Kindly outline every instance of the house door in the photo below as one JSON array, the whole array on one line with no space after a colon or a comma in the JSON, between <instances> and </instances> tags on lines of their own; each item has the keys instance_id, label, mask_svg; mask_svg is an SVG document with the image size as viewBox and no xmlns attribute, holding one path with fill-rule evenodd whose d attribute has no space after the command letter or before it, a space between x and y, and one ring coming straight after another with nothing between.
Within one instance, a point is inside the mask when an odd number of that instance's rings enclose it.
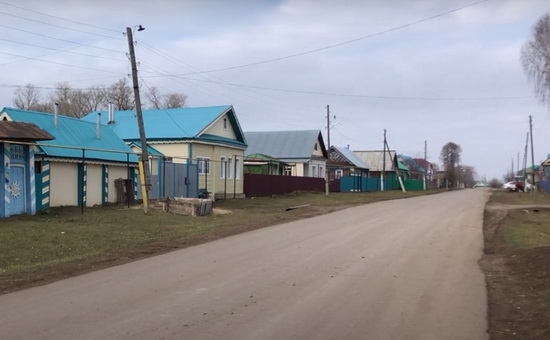
<instances>
[{"instance_id":1,"label":"house door","mask_svg":"<svg viewBox=\"0 0 550 340\"><path fill-rule=\"evenodd\" d=\"M9 184L10 198L10 214L13 215L21 214L26 212L26 202L25 171L24 166L12 165L10 170L11 174L11 179Z\"/></svg>"}]
</instances>

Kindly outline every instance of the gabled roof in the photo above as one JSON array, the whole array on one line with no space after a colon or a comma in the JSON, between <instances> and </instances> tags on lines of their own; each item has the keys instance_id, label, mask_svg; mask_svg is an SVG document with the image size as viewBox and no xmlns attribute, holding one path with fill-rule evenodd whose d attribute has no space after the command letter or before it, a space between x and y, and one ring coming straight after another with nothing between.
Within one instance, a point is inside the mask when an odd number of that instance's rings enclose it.
<instances>
[{"instance_id":1,"label":"gabled roof","mask_svg":"<svg viewBox=\"0 0 550 340\"><path fill-rule=\"evenodd\" d=\"M383 171L384 159L384 153L385 155L385 171L392 171L397 161L396 154L395 150L386 151L385 153L381 150L374 150L372 151L352 151L356 156L365 163L369 165L369 170L379 172Z\"/></svg>"},{"instance_id":2,"label":"gabled roof","mask_svg":"<svg viewBox=\"0 0 550 340\"><path fill-rule=\"evenodd\" d=\"M259 153L273 157L282 160L299 160L306 161L312 158L315 146L318 140L324 157L327 158L327 152L323 142L322 136L320 130L303 130L299 131L280 131L258 132L246 132L245 134L248 147L244 156Z\"/></svg>"},{"instance_id":3,"label":"gabled roof","mask_svg":"<svg viewBox=\"0 0 550 340\"><path fill-rule=\"evenodd\" d=\"M1 112L6 114L11 120L18 122L27 122L35 124L39 127L47 132L55 138L54 140L44 141L39 141L38 144L43 154L47 156L54 157L78 159L82 158L83 154L82 149L85 149L84 155L86 159L92 159L104 161L127 162L128 153L130 162L137 162L137 157L124 141L117 136L113 131L106 126L101 126L99 140L96 135L96 124L61 115L58 116L58 127L54 127L54 114L10 108L4 108Z\"/></svg>"},{"instance_id":4,"label":"gabled roof","mask_svg":"<svg viewBox=\"0 0 550 340\"><path fill-rule=\"evenodd\" d=\"M362 169L369 169L369 166L350 150L347 148L335 146L331 146L331 154L330 152L331 160L338 162L346 162L353 165L355 168Z\"/></svg>"},{"instance_id":5,"label":"gabled roof","mask_svg":"<svg viewBox=\"0 0 550 340\"><path fill-rule=\"evenodd\" d=\"M0 121L0 140L21 141L52 140L54 137L34 124L30 123L7 121Z\"/></svg>"},{"instance_id":6,"label":"gabled roof","mask_svg":"<svg viewBox=\"0 0 550 340\"><path fill-rule=\"evenodd\" d=\"M426 169L413 158L408 156L402 155L398 155L398 161L400 161L406 165L411 172L418 173L423 173L425 174L427 172Z\"/></svg>"},{"instance_id":7,"label":"gabled roof","mask_svg":"<svg viewBox=\"0 0 550 340\"><path fill-rule=\"evenodd\" d=\"M414 158L415 161L422 167L430 172L434 170L434 168L433 164L426 160L421 158Z\"/></svg>"},{"instance_id":8,"label":"gabled roof","mask_svg":"<svg viewBox=\"0 0 550 340\"><path fill-rule=\"evenodd\" d=\"M146 139L149 141L173 141L194 139L229 144L240 147L246 147L246 141L243 133L232 106L226 105L224 106L194 107L163 109L148 109L142 111ZM114 123L108 124L121 138L127 141L136 141L140 139L135 110L114 111ZM227 138L205 134L206 130L226 113L237 139ZM83 120L93 122L97 121L97 112L92 112L81 119ZM107 124L109 119L107 111L101 111L101 122Z\"/></svg>"}]
</instances>

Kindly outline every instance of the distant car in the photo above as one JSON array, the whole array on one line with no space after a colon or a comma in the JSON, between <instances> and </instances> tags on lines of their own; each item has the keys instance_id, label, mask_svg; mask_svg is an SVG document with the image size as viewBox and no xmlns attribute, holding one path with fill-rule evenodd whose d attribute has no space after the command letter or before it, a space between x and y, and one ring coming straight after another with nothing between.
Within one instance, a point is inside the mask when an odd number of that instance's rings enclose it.
<instances>
[{"instance_id":1,"label":"distant car","mask_svg":"<svg viewBox=\"0 0 550 340\"><path fill-rule=\"evenodd\" d=\"M504 189L511 191L517 191L517 182L515 181L510 181L508 182L503 184L502 187Z\"/></svg>"},{"instance_id":2,"label":"distant car","mask_svg":"<svg viewBox=\"0 0 550 340\"><path fill-rule=\"evenodd\" d=\"M479 182L477 183L472 187L475 188L489 187L490 186L486 183L482 182Z\"/></svg>"}]
</instances>

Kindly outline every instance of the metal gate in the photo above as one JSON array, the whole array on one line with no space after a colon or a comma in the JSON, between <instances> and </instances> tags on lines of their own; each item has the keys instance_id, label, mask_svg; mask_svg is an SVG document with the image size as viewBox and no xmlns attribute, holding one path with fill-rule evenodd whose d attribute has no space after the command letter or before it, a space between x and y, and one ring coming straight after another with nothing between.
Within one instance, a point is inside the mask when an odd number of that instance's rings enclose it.
<instances>
[{"instance_id":1,"label":"metal gate","mask_svg":"<svg viewBox=\"0 0 550 340\"><path fill-rule=\"evenodd\" d=\"M24 165L12 165L10 170L11 174L10 178L11 177L9 185L10 197L10 214L15 215L22 214L26 212L26 191L25 170Z\"/></svg>"}]
</instances>

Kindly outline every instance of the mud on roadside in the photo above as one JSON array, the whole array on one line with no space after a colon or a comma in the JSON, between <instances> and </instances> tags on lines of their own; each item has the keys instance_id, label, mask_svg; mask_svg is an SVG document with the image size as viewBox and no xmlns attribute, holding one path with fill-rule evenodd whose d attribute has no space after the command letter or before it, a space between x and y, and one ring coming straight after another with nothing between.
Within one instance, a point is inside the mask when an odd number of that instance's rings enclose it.
<instances>
[{"instance_id":1,"label":"mud on roadside","mask_svg":"<svg viewBox=\"0 0 550 340\"><path fill-rule=\"evenodd\" d=\"M489 332L491 340L517 339L550 339L550 247L540 247L529 249L512 249L506 246L502 225L508 213L512 207L491 205L486 208L484 218L484 238L485 244L484 255L480 261L480 265L486 276L488 299L488 316Z\"/></svg>"}]
</instances>

